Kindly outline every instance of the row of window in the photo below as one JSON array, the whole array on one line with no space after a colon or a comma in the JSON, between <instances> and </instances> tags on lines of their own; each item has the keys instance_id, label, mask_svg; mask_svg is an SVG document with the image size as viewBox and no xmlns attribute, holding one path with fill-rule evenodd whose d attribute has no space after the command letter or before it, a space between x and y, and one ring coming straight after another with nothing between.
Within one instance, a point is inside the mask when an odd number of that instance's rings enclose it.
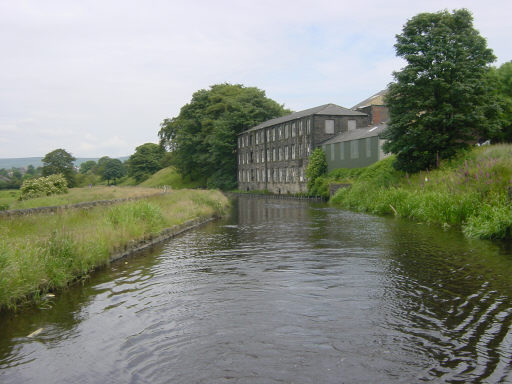
<instances>
[{"instance_id":1,"label":"row of window","mask_svg":"<svg viewBox=\"0 0 512 384\"><path fill-rule=\"evenodd\" d=\"M305 127L305 135L311 135L311 120L309 119L305 121L301 120L293 123L258 131L254 135L250 134L238 138L238 147L240 148L253 145L253 136L256 145L263 143L266 135L267 142L269 142L286 139L291 138L289 137L303 136L304 132L304 125Z\"/></svg>"},{"instance_id":2,"label":"row of window","mask_svg":"<svg viewBox=\"0 0 512 384\"><path fill-rule=\"evenodd\" d=\"M299 144L298 145L292 144L293 145L276 148L266 150L266 162L272 162L300 158L309 156L311 149L309 145L305 145ZM265 150L253 152L248 152L238 155L238 164L265 163Z\"/></svg>"},{"instance_id":3,"label":"row of window","mask_svg":"<svg viewBox=\"0 0 512 384\"><path fill-rule=\"evenodd\" d=\"M349 148L350 152L347 156L351 159L358 159L360 155L359 154L359 143L361 140L365 140L365 152L366 157L371 157L372 153L371 152L371 138L362 139L350 141L350 144ZM340 161L345 159L345 146L343 141L342 143L328 144L329 150L325 148L326 152L330 152L330 160L335 161L335 147L339 148L338 149L339 157Z\"/></svg>"},{"instance_id":4,"label":"row of window","mask_svg":"<svg viewBox=\"0 0 512 384\"><path fill-rule=\"evenodd\" d=\"M305 175L304 168L276 168L272 169L268 168L266 174L264 169L239 170L239 182L273 182L288 183L305 182ZM265 181L265 175L267 178Z\"/></svg>"}]
</instances>

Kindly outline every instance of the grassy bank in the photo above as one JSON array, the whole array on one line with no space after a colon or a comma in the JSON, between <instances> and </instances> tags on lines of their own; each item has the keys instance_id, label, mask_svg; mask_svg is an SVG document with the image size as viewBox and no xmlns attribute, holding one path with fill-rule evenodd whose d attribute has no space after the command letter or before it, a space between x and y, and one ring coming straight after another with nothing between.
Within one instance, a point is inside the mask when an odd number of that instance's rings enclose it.
<instances>
[{"instance_id":1,"label":"grassy bank","mask_svg":"<svg viewBox=\"0 0 512 384\"><path fill-rule=\"evenodd\" d=\"M103 186L96 186L91 188L87 187L81 188L75 188L69 189L68 193L58 195L46 196L22 201L18 200L20 194L19 190L8 190L0 192L0 204L4 204L6 209L23 209L47 206L56 206L74 204L84 202L102 200L107 200L148 196L160 192L154 188Z\"/></svg>"},{"instance_id":2,"label":"grassy bank","mask_svg":"<svg viewBox=\"0 0 512 384\"><path fill-rule=\"evenodd\" d=\"M36 215L12 218L0 218L0 308L14 308L19 301L28 296L37 298L39 293L64 287L71 281L86 274L96 267L108 263L111 254L123 248L132 241L156 234L166 228L183 223L195 218L221 214L228 204L227 199L218 191L181 190L136 201L108 207L99 207L87 210L69 210L60 214L48 215Z\"/></svg>"},{"instance_id":3,"label":"grassy bank","mask_svg":"<svg viewBox=\"0 0 512 384\"><path fill-rule=\"evenodd\" d=\"M501 239L510 238L512 234L512 214L510 190L512 186L512 145L495 145L475 148L470 151L462 153L455 159L442 163L438 170L421 172L412 176L396 171L392 167L393 158L386 159L366 168L354 170L336 170L327 177L318 181L317 189L325 194L324 186L330 182L351 183L352 188L339 190L331 200L331 204L335 206L378 214L391 214L416 220L421 222L460 227L466 236L485 239Z\"/></svg>"},{"instance_id":4,"label":"grassy bank","mask_svg":"<svg viewBox=\"0 0 512 384\"><path fill-rule=\"evenodd\" d=\"M162 169L149 177L149 178L140 184L138 186L145 187L158 187L167 186L173 189L194 188L200 187L205 185L200 181L191 181L190 178L181 176L174 167L169 167Z\"/></svg>"}]
</instances>

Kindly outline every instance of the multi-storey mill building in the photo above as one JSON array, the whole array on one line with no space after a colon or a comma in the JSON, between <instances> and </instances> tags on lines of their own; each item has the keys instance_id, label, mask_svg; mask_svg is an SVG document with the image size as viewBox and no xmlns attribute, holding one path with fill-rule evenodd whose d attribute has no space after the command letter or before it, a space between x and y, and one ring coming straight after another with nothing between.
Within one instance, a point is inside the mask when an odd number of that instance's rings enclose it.
<instances>
[{"instance_id":1,"label":"multi-storey mill building","mask_svg":"<svg viewBox=\"0 0 512 384\"><path fill-rule=\"evenodd\" d=\"M343 132L354 130L361 127L367 127L369 123L368 114L344 108L334 104L327 104L266 121L239 134L238 139L238 189L243 190L267 190L274 193L298 193L307 191L305 171L310 153L323 142Z\"/></svg>"}]
</instances>

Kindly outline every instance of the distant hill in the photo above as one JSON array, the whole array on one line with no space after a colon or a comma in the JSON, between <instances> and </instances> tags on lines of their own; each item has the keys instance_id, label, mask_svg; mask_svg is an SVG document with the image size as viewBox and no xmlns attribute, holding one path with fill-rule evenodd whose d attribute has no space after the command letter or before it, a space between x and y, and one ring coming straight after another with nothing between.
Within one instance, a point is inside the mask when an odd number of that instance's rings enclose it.
<instances>
[{"instance_id":1,"label":"distant hill","mask_svg":"<svg viewBox=\"0 0 512 384\"><path fill-rule=\"evenodd\" d=\"M0 158L0 169L4 168L6 169L28 167L28 165L32 165L37 168L43 165L42 162L43 157L28 157L24 158ZM98 161L99 157L95 158L78 158L74 161L75 166L80 166L81 163L91 160ZM125 156L121 157L116 158L122 161L127 160L130 156Z\"/></svg>"}]
</instances>

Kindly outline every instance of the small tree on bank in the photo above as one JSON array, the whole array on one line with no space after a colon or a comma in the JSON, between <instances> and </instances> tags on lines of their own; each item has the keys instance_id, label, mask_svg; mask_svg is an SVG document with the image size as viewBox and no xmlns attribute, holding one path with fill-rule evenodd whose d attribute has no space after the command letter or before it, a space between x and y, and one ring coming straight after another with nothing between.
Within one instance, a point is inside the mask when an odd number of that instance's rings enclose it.
<instances>
[{"instance_id":1,"label":"small tree on bank","mask_svg":"<svg viewBox=\"0 0 512 384\"><path fill-rule=\"evenodd\" d=\"M328 165L326 159L325 152L320 148L316 148L309 157L309 161L306 169L307 187L310 192L317 178L326 174L328 169Z\"/></svg>"},{"instance_id":2,"label":"small tree on bank","mask_svg":"<svg viewBox=\"0 0 512 384\"><path fill-rule=\"evenodd\" d=\"M406 23L401 34L396 36L397 41L395 45L397 56L404 58L408 64L400 71L394 72L395 82L390 84L386 102L389 108L391 118L386 136L387 142L384 147L385 151L397 154L395 168L411 172L433 167L439 158L450 158L459 149L480 138L495 134L498 129L497 118L499 108L487 82L488 65L495 60L492 50L487 48L486 41L473 26L471 13L463 9L450 12L426 13L418 14Z\"/></svg>"},{"instance_id":3,"label":"small tree on bank","mask_svg":"<svg viewBox=\"0 0 512 384\"><path fill-rule=\"evenodd\" d=\"M57 149L53 151L45 155L46 156L42 159L43 165L42 172L43 176L47 176L57 174L61 174L66 178L68 187L73 187L75 184L74 175L75 177L75 172L73 166L73 162L77 159L69 153L63 149Z\"/></svg>"}]
</instances>

